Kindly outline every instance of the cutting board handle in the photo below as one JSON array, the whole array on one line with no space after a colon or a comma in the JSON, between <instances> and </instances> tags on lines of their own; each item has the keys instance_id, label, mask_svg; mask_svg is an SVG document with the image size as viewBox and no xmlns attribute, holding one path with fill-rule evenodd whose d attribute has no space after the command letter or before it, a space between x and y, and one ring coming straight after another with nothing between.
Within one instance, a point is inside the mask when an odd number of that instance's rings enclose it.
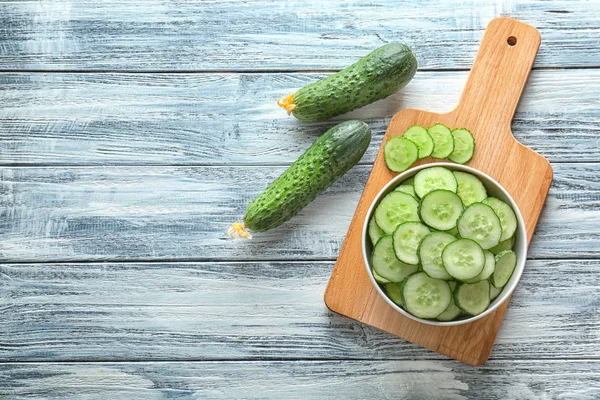
<instances>
[{"instance_id":1,"label":"cutting board handle","mask_svg":"<svg viewBox=\"0 0 600 400\"><path fill-rule=\"evenodd\" d=\"M499 134L510 131L510 124L514 114L534 61L541 41L540 33L532 26L506 17L500 17L492 20L487 27L458 106L455 112L474 114L478 115L477 124L484 124L504 128L498 130ZM477 129L476 125L471 129Z\"/></svg>"}]
</instances>

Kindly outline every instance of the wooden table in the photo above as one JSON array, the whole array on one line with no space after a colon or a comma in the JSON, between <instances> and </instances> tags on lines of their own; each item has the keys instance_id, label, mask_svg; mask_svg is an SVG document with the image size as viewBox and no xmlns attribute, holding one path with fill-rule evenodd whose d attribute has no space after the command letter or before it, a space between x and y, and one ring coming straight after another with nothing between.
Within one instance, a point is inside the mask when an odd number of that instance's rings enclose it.
<instances>
[{"instance_id":1,"label":"wooden table","mask_svg":"<svg viewBox=\"0 0 600 400\"><path fill-rule=\"evenodd\" d=\"M0 398L142 399L177 398L359 399L374 398L524 399L531 398L599 399L600 395L600 3L592 1L368 1L266 1L59 0L53 1L4 1L0 6L0 361ZM537 26L544 40L512 127L518 140L547 157L554 167L554 181L530 249L530 259L513 298L489 362L475 369L329 312L323 302L324 289L390 116L405 106L446 112L456 103L488 20L505 14ZM371 125L375 137L362 161L292 221L251 241L230 241L223 235L229 224L242 216L247 203L313 142L332 122L305 124L285 115L275 104L275 99L347 65L378 46L389 41L404 41L417 52L421 68L409 86L394 96L338 119L361 118Z\"/></svg>"}]
</instances>

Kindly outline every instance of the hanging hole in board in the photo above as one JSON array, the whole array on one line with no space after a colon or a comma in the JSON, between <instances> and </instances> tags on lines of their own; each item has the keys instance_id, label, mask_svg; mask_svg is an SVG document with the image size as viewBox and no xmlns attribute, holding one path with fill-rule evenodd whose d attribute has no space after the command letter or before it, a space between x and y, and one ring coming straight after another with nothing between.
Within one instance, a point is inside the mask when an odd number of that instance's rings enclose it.
<instances>
[{"instance_id":1,"label":"hanging hole in board","mask_svg":"<svg viewBox=\"0 0 600 400\"><path fill-rule=\"evenodd\" d=\"M516 37L512 36L510 36L509 38L508 36L507 42L509 46L515 46L517 42L517 41Z\"/></svg>"}]
</instances>

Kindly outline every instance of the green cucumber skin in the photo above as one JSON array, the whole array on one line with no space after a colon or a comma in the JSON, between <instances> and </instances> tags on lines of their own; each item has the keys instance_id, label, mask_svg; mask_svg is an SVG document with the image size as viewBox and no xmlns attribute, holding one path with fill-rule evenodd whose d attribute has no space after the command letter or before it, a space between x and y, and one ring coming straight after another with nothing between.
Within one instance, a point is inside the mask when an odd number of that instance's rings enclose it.
<instances>
[{"instance_id":1,"label":"green cucumber skin","mask_svg":"<svg viewBox=\"0 0 600 400\"><path fill-rule=\"evenodd\" d=\"M371 131L368 125L362 121L352 120L337 125L328 130L320 137L285 171L259 195L251 201L246 210L244 217L244 223L247 228L256 232L266 231L277 227L294 216L309 203L359 161L367 149L371 139Z\"/></svg>"},{"instance_id":2,"label":"green cucumber skin","mask_svg":"<svg viewBox=\"0 0 600 400\"><path fill-rule=\"evenodd\" d=\"M312 122L325 120L366 105L389 96L408 84L415 74L417 69L417 60L415 55L409 47L400 43L389 43L368 54L352 65L338 72L323 79L305 86L296 92L293 97L294 108L293 115L299 120Z\"/></svg>"}]
</instances>

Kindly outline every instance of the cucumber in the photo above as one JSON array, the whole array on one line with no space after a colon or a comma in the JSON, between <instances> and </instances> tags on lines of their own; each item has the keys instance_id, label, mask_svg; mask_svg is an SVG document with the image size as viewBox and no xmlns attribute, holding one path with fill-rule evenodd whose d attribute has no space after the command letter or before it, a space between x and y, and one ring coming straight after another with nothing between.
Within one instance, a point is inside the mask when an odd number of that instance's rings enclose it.
<instances>
[{"instance_id":1,"label":"cucumber","mask_svg":"<svg viewBox=\"0 0 600 400\"><path fill-rule=\"evenodd\" d=\"M424 127L416 125L409 128L404 132L403 137L415 143L418 149L418 158L421 159L425 158L431 155L434 147L434 143L432 138Z\"/></svg>"},{"instance_id":2,"label":"cucumber","mask_svg":"<svg viewBox=\"0 0 600 400\"><path fill-rule=\"evenodd\" d=\"M464 281L475 277L482 272L485 264L485 254L479 245L474 241L470 239L458 239L445 247L442 253L442 261L447 272L454 278L460 281Z\"/></svg>"},{"instance_id":3,"label":"cucumber","mask_svg":"<svg viewBox=\"0 0 600 400\"><path fill-rule=\"evenodd\" d=\"M446 310L450 304L452 295L449 285L446 281L432 278L423 272L418 272L411 275L404 280L402 284L402 299L406 310L415 316L421 318L436 318Z\"/></svg>"},{"instance_id":4,"label":"cucumber","mask_svg":"<svg viewBox=\"0 0 600 400\"><path fill-rule=\"evenodd\" d=\"M416 199L418 199L415 192L414 187L415 186L411 185L402 184L400 185L393 190L405 193L410 195Z\"/></svg>"},{"instance_id":5,"label":"cucumber","mask_svg":"<svg viewBox=\"0 0 600 400\"><path fill-rule=\"evenodd\" d=\"M497 288L492 285L490 285L490 301L491 301L495 300L502 291L504 289L500 288Z\"/></svg>"},{"instance_id":6,"label":"cucumber","mask_svg":"<svg viewBox=\"0 0 600 400\"><path fill-rule=\"evenodd\" d=\"M418 222L405 222L397 227L393 235L393 246L397 258L405 263L415 265L419 264L419 258L417 253L420 242L430 231L428 227Z\"/></svg>"},{"instance_id":7,"label":"cucumber","mask_svg":"<svg viewBox=\"0 0 600 400\"><path fill-rule=\"evenodd\" d=\"M458 283L456 282L458 281L451 280L453 281L448 281L448 283L450 287L451 291L454 291Z\"/></svg>"},{"instance_id":8,"label":"cucumber","mask_svg":"<svg viewBox=\"0 0 600 400\"><path fill-rule=\"evenodd\" d=\"M495 259L493 254L488 250L484 250L485 258L485 262L484 267L481 273L475 277L471 279L465 280L465 282L470 283L474 283L478 282L482 280L486 280L494 273L495 267Z\"/></svg>"},{"instance_id":9,"label":"cucumber","mask_svg":"<svg viewBox=\"0 0 600 400\"><path fill-rule=\"evenodd\" d=\"M439 123L434 125L428 129L429 135L433 138L434 147L431 156L434 158L441 159L446 158L453 152L454 148L454 140L451 133L450 129L444 125Z\"/></svg>"},{"instance_id":10,"label":"cucumber","mask_svg":"<svg viewBox=\"0 0 600 400\"><path fill-rule=\"evenodd\" d=\"M403 307L401 292L401 283L397 283L393 282L394 283L388 283L384 285L384 289L388 297L396 304L401 307Z\"/></svg>"},{"instance_id":11,"label":"cucumber","mask_svg":"<svg viewBox=\"0 0 600 400\"><path fill-rule=\"evenodd\" d=\"M279 105L299 120L312 122L325 120L366 105L389 96L393 94L406 85L413 77L417 69L417 60L415 55L409 47L400 43L391 43L380 47L362 58L352 65L336 73L318 81L305 86L293 94L289 95L278 101Z\"/></svg>"},{"instance_id":12,"label":"cucumber","mask_svg":"<svg viewBox=\"0 0 600 400\"><path fill-rule=\"evenodd\" d=\"M507 283L511 276L516 266L517 260L516 254L511 250L507 250L500 253L495 256L496 267L491 279L493 285L497 288L501 288Z\"/></svg>"},{"instance_id":13,"label":"cucumber","mask_svg":"<svg viewBox=\"0 0 600 400\"><path fill-rule=\"evenodd\" d=\"M320 137L291 166L248 205L244 217L245 227L253 231L264 231L278 227L297 213L359 161L369 145L371 138L371 131L368 125L363 122L355 120L350 120L337 125L328 130Z\"/></svg>"},{"instance_id":14,"label":"cucumber","mask_svg":"<svg viewBox=\"0 0 600 400\"><path fill-rule=\"evenodd\" d=\"M454 148L452 153L447 158L452 161L459 164L463 164L467 162L472 158L474 153L475 141L472 135L468 130L463 128L459 128L451 131L454 141Z\"/></svg>"},{"instance_id":15,"label":"cucumber","mask_svg":"<svg viewBox=\"0 0 600 400\"><path fill-rule=\"evenodd\" d=\"M380 238L385 235L385 233L376 223L374 215L369 222L368 227L368 233L372 244L375 245Z\"/></svg>"},{"instance_id":16,"label":"cucumber","mask_svg":"<svg viewBox=\"0 0 600 400\"><path fill-rule=\"evenodd\" d=\"M453 296L452 297L449 306L447 307L445 311L436 318L437 320L445 322L454 320L457 317L462 313L462 310L457 306L456 305Z\"/></svg>"},{"instance_id":17,"label":"cucumber","mask_svg":"<svg viewBox=\"0 0 600 400\"><path fill-rule=\"evenodd\" d=\"M416 194L419 198L423 198L428 193L434 190L443 189L456 192L457 188L457 182L453 172L443 167L430 167L419 171L415 176L414 186Z\"/></svg>"},{"instance_id":18,"label":"cucumber","mask_svg":"<svg viewBox=\"0 0 600 400\"><path fill-rule=\"evenodd\" d=\"M491 248L490 250L492 254L496 255L501 252L506 250L510 250L512 249L516 239L514 235L512 237L501 242L497 245Z\"/></svg>"},{"instance_id":19,"label":"cucumber","mask_svg":"<svg viewBox=\"0 0 600 400\"><path fill-rule=\"evenodd\" d=\"M460 237L457 226L445 232L452 235L457 238L461 238Z\"/></svg>"},{"instance_id":20,"label":"cucumber","mask_svg":"<svg viewBox=\"0 0 600 400\"><path fill-rule=\"evenodd\" d=\"M481 181L474 175L459 171L453 171L454 174L457 181L457 193L466 207L467 206L476 202L481 202L487 198L487 192L485 187Z\"/></svg>"},{"instance_id":21,"label":"cucumber","mask_svg":"<svg viewBox=\"0 0 600 400\"><path fill-rule=\"evenodd\" d=\"M506 203L498 199L493 197L489 197L483 201L483 203L489 205L500 219L500 221L502 232L500 239L500 241L506 240L512 237L516 231L517 225L517 219L514 210Z\"/></svg>"},{"instance_id":22,"label":"cucumber","mask_svg":"<svg viewBox=\"0 0 600 400\"><path fill-rule=\"evenodd\" d=\"M387 141L384 147L384 156L387 167L392 171L397 172L402 172L408 169L418 158L418 148L415 143L403 137L394 137Z\"/></svg>"},{"instance_id":23,"label":"cucumber","mask_svg":"<svg viewBox=\"0 0 600 400\"><path fill-rule=\"evenodd\" d=\"M372 255L372 265L377 275L391 282L400 282L407 276L417 271L417 266L407 264L397 259L394 250L393 240L391 235L388 235L381 238L374 247Z\"/></svg>"},{"instance_id":24,"label":"cucumber","mask_svg":"<svg viewBox=\"0 0 600 400\"><path fill-rule=\"evenodd\" d=\"M402 185L410 185L414 187L414 176L410 176L412 177L406 179L401 182Z\"/></svg>"},{"instance_id":25,"label":"cucumber","mask_svg":"<svg viewBox=\"0 0 600 400\"><path fill-rule=\"evenodd\" d=\"M375 210L375 217L377 225L387 234L393 233L398 225L405 222L412 221L419 221L418 210L418 202L411 196L405 193L399 192L391 192L385 196Z\"/></svg>"},{"instance_id":26,"label":"cucumber","mask_svg":"<svg viewBox=\"0 0 600 400\"><path fill-rule=\"evenodd\" d=\"M447 280L452 279L444 267L442 260L442 252L447 245L456 240L455 236L442 232L433 232L424 237L419 246L418 252L423 271L433 278Z\"/></svg>"},{"instance_id":27,"label":"cucumber","mask_svg":"<svg viewBox=\"0 0 600 400\"><path fill-rule=\"evenodd\" d=\"M497 245L500 241L502 232L500 220L491 207L483 203L473 203L465 209L458 221L457 225L461 237L471 239L475 241L484 249L488 249Z\"/></svg>"},{"instance_id":28,"label":"cucumber","mask_svg":"<svg viewBox=\"0 0 600 400\"><path fill-rule=\"evenodd\" d=\"M464 312L474 316L480 314L486 310L490 303L490 286L488 280L484 280L479 282L470 284L468 283L464 283L458 286L454 293L454 300L457 306Z\"/></svg>"},{"instance_id":29,"label":"cucumber","mask_svg":"<svg viewBox=\"0 0 600 400\"><path fill-rule=\"evenodd\" d=\"M456 227L457 221L461 215L463 210L463 203L456 193L446 190L434 190L425 195L422 200L419 207L419 214L422 221L430 227L442 231L446 231Z\"/></svg>"},{"instance_id":30,"label":"cucumber","mask_svg":"<svg viewBox=\"0 0 600 400\"><path fill-rule=\"evenodd\" d=\"M374 269L372 269L372 273L375 280L379 283L383 284L390 283L390 280L389 280L378 275Z\"/></svg>"}]
</instances>

